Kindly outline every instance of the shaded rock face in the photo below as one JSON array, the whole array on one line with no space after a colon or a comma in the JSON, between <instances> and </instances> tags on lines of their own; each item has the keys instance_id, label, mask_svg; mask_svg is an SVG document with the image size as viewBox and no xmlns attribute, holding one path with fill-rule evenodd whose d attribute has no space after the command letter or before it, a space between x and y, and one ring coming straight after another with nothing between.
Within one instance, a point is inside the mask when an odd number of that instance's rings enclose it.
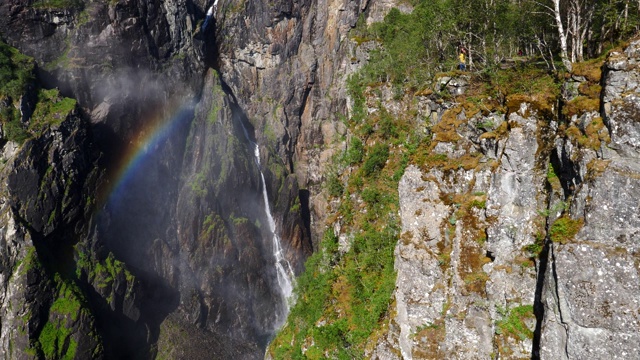
<instances>
[{"instance_id":1,"label":"shaded rock face","mask_svg":"<svg viewBox=\"0 0 640 360\"><path fill-rule=\"evenodd\" d=\"M69 276L69 270L74 268L73 247L82 233L91 202L89 189L95 185L96 174L93 168L96 154L90 145L87 125L73 111L58 125L47 130L39 137L29 140L22 146L9 142L4 145L1 172L2 215L0 237L0 315L2 321L0 341L0 357L5 358L25 358L26 354L37 355L50 355L51 342L60 339L59 354L74 353L79 357L103 356L100 338L96 333L96 319L88 309L87 299L74 291L80 286L89 285ZM46 340L44 334L56 328L65 328L65 334ZM75 344L71 351L70 344Z\"/></svg>"},{"instance_id":2,"label":"shaded rock face","mask_svg":"<svg viewBox=\"0 0 640 360\"><path fill-rule=\"evenodd\" d=\"M141 125L144 115L173 97L191 97L199 91L204 69L204 42L194 37L197 33L196 22L204 17L204 1L102 1L74 2L67 5L55 6L38 5L32 0L5 1L0 6L0 33L7 42L38 61L40 76L46 86L58 87L64 95L76 98L86 113L90 114L93 122L101 124L96 130L97 138L106 147L116 141L126 140Z\"/></svg>"},{"instance_id":3,"label":"shaded rock face","mask_svg":"<svg viewBox=\"0 0 640 360\"><path fill-rule=\"evenodd\" d=\"M60 222L73 217L76 231L63 251L73 283L78 286L78 301L89 304L87 313L95 340L75 339L76 343L95 350L94 358L146 358L165 353L194 358L228 357L261 358L261 352L286 311L275 281L273 258L258 169L248 139L266 138L251 126L230 89L212 72L205 78L205 67L214 63L213 26L202 32L198 22L204 18L205 1L94 1L62 8L34 6L33 1L13 1L0 5L0 32L5 40L35 58L39 66L39 78L45 85L59 87L62 93L78 98L79 113L92 123L91 129L101 153L80 164L66 153L50 155L48 161L61 159L66 178L50 180L63 170L47 171L47 158L32 164L25 159L19 171L10 175L12 184L25 183L29 186L15 188L14 209L34 230L47 236L63 232ZM299 272L310 249L308 212L308 193L299 189L295 174L275 155L270 162L262 162L274 213L290 261ZM173 123L171 133L142 152L143 162L124 178L111 176L113 160L117 160L130 139L152 118L168 117ZM67 278L57 281L30 280L43 286L37 290L52 305L60 295ZM94 168L99 157L101 166L107 165L107 177L94 176L91 184L84 184L75 172L83 166ZM7 252L13 254L7 266L11 268L29 252L13 243L19 236L8 226ZM8 336L4 349L12 348L18 340L32 345L46 322L37 319L34 332L27 337ZM177 328L202 342L200 349L183 351L194 344L190 338L171 337ZM97 212L77 220L95 200L104 200ZM57 272L46 269L48 261L41 261L45 269L43 277L54 277ZM37 258L44 257L52 249L36 247ZM52 182L51 189L39 187L42 177ZM72 129L54 141L63 142L76 131ZM263 154L278 153L263 144ZM3 321L3 329L19 328ZM48 143L32 150L41 151ZM77 197L85 190L88 197Z\"/></svg>"},{"instance_id":4,"label":"shaded rock face","mask_svg":"<svg viewBox=\"0 0 640 360\"><path fill-rule=\"evenodd\" d=\"M326 217L326 197L323 193L324 168L334 153L344 148L345 144L341 137L346 131L339 117L347 114L346 77L360 65L350 60L355 49L351 41L346 41L348 30L355 25L359 15L367 11L365 2L333 1L309 1L298 2L282 1L268 4L257 1L246 1L243 5L222 1L216 36L219 45L219 62L221 77L233 93L255 131L258 144L271 150L261 152L263 163L270 164L266 174L269 191L279 209L291 207L279 199L278 190L286 180L283 174L294 173L301 188L300 198L309 205L307 230L314 232L312 239L320 239ZM285 218L283 228L285 234L291 234L291 226ZM295 248L303 247L303 242L297 240L292 242Z\"/></svg>"}]
</instances>

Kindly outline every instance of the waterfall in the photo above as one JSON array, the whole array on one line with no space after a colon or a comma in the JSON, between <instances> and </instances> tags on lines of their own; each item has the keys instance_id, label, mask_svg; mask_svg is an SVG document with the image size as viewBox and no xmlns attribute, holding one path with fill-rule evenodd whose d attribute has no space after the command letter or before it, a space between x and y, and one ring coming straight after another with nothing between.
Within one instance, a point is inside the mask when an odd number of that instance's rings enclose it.
<instances>
[{"instance_id":1,"label":"waterfall","mask_svg":"<svg viewBox=\"0 0 640 360\"><path fill-rule=\"evenodd\" d=\"M213 5L207 11L204 23L202 27L202 31L205 31L208 26L208 25L212 18L213 18L217 15L218 5L218 1L220 0L215 0Z\"/></svg>"},{"instance_id":2,"label":"waterfall","mask_svg":"<svg viewBox=\"0 0 640 360\"><path fill-rule=\"evenodd\" d=\"M272 248L275 260L275 265L278 285L280 289L283 303L283 314L276 313L275 327L279 328L285 321L289 311L289 300L292 298L295 281L295 276L292 268L289 262L284 256L280 238L277 233L276 225L271 212L268 197L267 189L263 173L260 164L260 153L258 144L251 140L246 129L242 123L243 132L246 138L253 147L255 160L261 178L262 192L264 203L264 210L267 218L272 240Z\"/></svg>"}]
</instances>

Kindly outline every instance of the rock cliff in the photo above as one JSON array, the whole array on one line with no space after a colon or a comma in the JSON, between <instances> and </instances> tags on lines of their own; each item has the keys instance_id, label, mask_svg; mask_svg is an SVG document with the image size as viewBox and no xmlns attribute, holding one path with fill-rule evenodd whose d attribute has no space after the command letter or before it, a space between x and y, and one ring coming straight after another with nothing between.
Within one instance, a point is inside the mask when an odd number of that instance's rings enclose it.
<instances>
[{"instance_id":1,"label":"rock cliff","mask_svg":"<svg viewBox=\"0 0 640 360\"><path fill-rule=\"evenodd\" d=\"M556 95L534 90L497 99L479 92L478 80L463 74L440 75L429 90L399 91L384 82L349 91L348 79L365 65L378 44L354 37L351 29L382 20L392 6L411 13L407 4L376 0L219 1L215 18L205 27L208 0L130 0L96 1L10 0L0 4L0 37L34 59L23 92L0 95L3 137L0 197L0 358L260 358L288 310L278 287L263 194L266 189L286 258L299 274L312 249L322 255L308 264L314 270L300 279L316 291L299 299L299 307L321 302L308 325L300 321L306 309L298 309L267 355L286 358L290 347L295 355L313 357L362 356L381 359L636 358L639 329L638 184L640 167L638 71L640 41L611 53L604 64L574 69Z\"/></svg>"},{"instance_id":2,"label":"rock cliff","mask_svg":"<svg viewBox=\"0 0 640 360\"><path fill-rule=\"evenodd\" d=\"M3 297L2 308L15 309L20 315L3 316L3 353L11 358L29 356L84 358L142 358L159 356L199 358L214 356L257 358L279 322L284 321L285 305L277 287L259 172L251 148L257 136L228 87L207 67L216 65L215 27L203 27L208 3L187 1L13 1L0 4L2 39L35 59L33 86L58 89L60 93L77 99L74 122L64 128L67 132L28 142L22 147L10 141L4 148L21 154L38 154L59 143L66 144L81 134L88 139L80 150L51 150L53 155L30 160L24 155L12 167L6 166L8 187L17 194L5 202L6 211L16 217L7 218L6 259L3 281L7 295ZM308 221L303 221L307 198L298 192L298 181L277 159L261 169L266 175L279 232L293 245L287 247L287 257L299 272L310 249ZM29 255L40 262L38 279L29 271L30 283L45 300L44 304L34 304L34 294L18 307L10 301L24 294L19 285L25 281L17 265ZM57 300L71 297L86 313L81 322L68 319L69 309L57 313ZM57 235L66 238L63 251L52 245L30 247L18 245L32 238ZM19 321L35 324L25 336ZM14 114L10 97L1 107ZM121 164L131 153L138 162ZM150 124L165 128L164 133L155 133ZM26 127L31 119L26 114L20 127ZM81 163L69 154L86 156ZM194 338L200 346L190 350ZM27 105L28 94L19 98Z\"/></svg>"},{"instance_id":3,"label":"rock cliff","mask_svg":"<svg viewBox=\"0 0 640 360\"><path fill-rule=\"evenodd\" d=\"M574 75L565 82L560 102L546 104L538 97L513 97L507 100L507 112L478 111L461 96L456 101L439 103L423 98L418 108L433 112L423 114L432 120L432 156L406 168L398 187L403 234L395 250L397 278L388 333L371 354L372 358L436 359L453 356L462 359L519 358L564 359L599 358L636 358L638 315L638 261L635 240L636 232L638 159L634 136L637 130L635 70L632 65L640 42L634 41L623 50L612 52L601 69ZM579 93L570 90L589 83L602 85L600 108L575 112L572 106ZM467 90L468 78L456 81Z\"/></svg>"}]
</instances>

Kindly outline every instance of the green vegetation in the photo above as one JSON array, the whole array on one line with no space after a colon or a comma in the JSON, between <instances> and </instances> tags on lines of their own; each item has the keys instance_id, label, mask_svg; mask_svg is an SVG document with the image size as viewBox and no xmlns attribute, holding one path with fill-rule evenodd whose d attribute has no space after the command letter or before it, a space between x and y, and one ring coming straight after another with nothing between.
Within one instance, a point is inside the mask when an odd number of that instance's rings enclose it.
<instances>
[{"instance_id":1,"label":"green vegetation","mask_svg":"<svg viewBox=\"0 0 640 360\"><path fill-rule=\"evenodd\" d=\"M363 348L387 310L390 296L395 286L395 274L393 268L393 250L396 240L396 228L389 228L384 233L378 233L371 229L366 233L355 237L352 250L341 256L337 251L337 239L330 230L325 233L321 249L309 258L306 264L306 270L297 282L297 302L289 316L289 321L272 345L273 356L280 359L323 358L326 353L335 358L353 359L362 357ZM314 338L314 344L302 355L300 343L309 337Z\"/></svg>"},{"instance_id":2,"label":"green vegetation","mask_svg":"<svg viewBox=\"0 0 640 360\"><path fill-rule=\"evenodd\" d=\"M76 246L75 252L76 260L75 276L79 279L84 271L90 280L95 283L97 287L102 289L110 287L119 276L123 276L127 283L128 288L131 289L135 281L135 276L125 267L124 263L120 261L110 252L104 260L92 259L82 247Z\"/></svg>"},{"instance_id":3,"label":"green vegetation","mask_svg":"<svg viewBox=\"0 0 640 360\"><path fill-rule=\"evenodd\" d=\"M207 119L209 123L210 124L214 124L216 123L218 118L218 114L222 107L220 105L216 104L214 104L209 112Z\"/></svg>"},{"instance_id":4,"label":"green vegetation","mask_svg":"<svg viewBox=\"0 0 640 360\"><path fill-rule=\"evenodd\" d=\"M35 80L33 72L35 64L34 59L21 54L14 48L0 41L0 98L8 98L17 101L26 90L27 85Z\"/></svg>"},{"instance_id":5,"label":"green vegetation","mask_svg":"<svg viewBox=\"0 0 640 360\"><path fill-rule=\"evenodd\" d=\"M31 6L38 8L60 9L71 8L79 8L84 6L84 1L80 0L38 0Z\"/></svg>"},{"instance_id":6,"label":"green vegetation","mask_svg":"<svg viewBox=\"0 0 640 360\"><path fill-rule=\"evenodd\" d=\"M47 322L40 333L38 340L46 359L74 359L77 346L77 343L74 339L70 338L70 329L66 328L64 324L60 321L54 322ZM65 348L65 342L69 343Z\"/></svg>"},{"instance_id":7,"label":"green vegetation","mask_svg":"<svg viewBox=\"0 0 640 360\"><path fill-rule=\"evenodd\" d=\"M532 305L523 305L512 308L508 312L503 309L498 309L498 312L503 316L502 320L498 321L496 325L496 333L499 335L509 336L519 340L533 339L533 331L527 326L526 321L535 319Z\"/></svg>"},{"instance_id":8,"label":"green vegetation","mask_svg":"<svg viewBox=\"0 0 640 360\"><path fill-rule=\"evenodd\" d=\"M343 194L344 188L339 178L339 174L333 172L328 175L326 183L327 189L330 196L337 197L341 196Z\"/></svg>"},{"instance_id":9,"label":"green vegetation","mask_svg":"<svg viewBox=\"0 0 640 360\"><path fill-rule=\"evenodd\" d=\"M234 213L230 214L229 218L235 226L237 226L249 223L249 219L245 217L239 216L241 217L236 217Z\"/></svg>"},{"instance_id":10,"label":"green vegetation","mask_svg":"<svg viewBox=\"0 0 640 360\"><path fill-rule=\"evenodd\" d=\"M565 244L573 240L575 236L582 227L584 223L584 219L578 219L576 220L572 219L567 215L563 215L554 222L549 231L549 235L551 240L561 244Z\"/></svg>"},{"instance_id":11,"label":"green vegetation","mask_svg":"<svg viewBox=\"0 0 640 360\"><path fill-rule=\"evenodd\" d=\"M407 0L414 10L407 14L393 8L381 23L367 27L362 16L350 35L357 45L371 41L376 45L365 65L346 82L353 102L349 118L345 120L347 149L335 157L327 168L325 190L333 198L329 206L328 229L316 253L309 258L295 290L297 299L286 324L268 349L269 354L278 359L361 358L374 347L388 322L390 302L395 280L393 249L400 237L398 222L398 182L408 164L414 164L426 171L495 170L499 163L493 160L483 161L483 156L471 147L463 149L463 155L443 154L435 150L439 143L461 145L460 138L471 126L480 134L479 139L504 139L519 122L509 120L508 114L521 111L521 104L527 104L525 117L537 113L540 120L556 118L562 83L572 75L587 79L578 89L579 95L560 115L560 131L583 147L597 148L607 140L602 120L595 118L582 129L568 128L564 120L599 108L601 59L562 66L555 25L540 3L503 0L481 3L458 0ZM485 296L487 276L482 267L490 261L483 243L487 240L487 226L493 219L477 216L488 206L486 193L473 193L471 188L465 193L443 194L442 202L454 209L441 231L449 237L461 232L465 239L460 246L458 272L463 280L465 295ZM419 97L432 96L455 101L434 121L416 118L417 112L391 114L380 101L376 107L374 99L388 89L396 99L408 104ZM592 39L570 43L585 45L568 51L575 61L582 61L585 55L598 56L599 49L611 45L631 29L619 27L617 32L601 32L614 26L609 21L593 18ZM532 305L503 310L496 332L520 340L529 339L534 335L525 322L534 318ZM563 216L550 227L549 239L563 243L573 238L583 223ZM428 338L429 344L420 344L432 354L438 354L438 341L445 336L444 320L440 319L418 329L416 338ZM516 258L522 267L529 267L544 248L546 217L541 215L536 221L539 232L535 242L522 249L532 255ZM454 96L436 86L439 79L462 77L469 84L464 94ZM452 245L441 240L437 245L439 265L446 272L452 265ZM464 72L457 71L457 51L462 46L468 49L474 64ZM619 4L606 10L604 1L595 1L595 14L620 14ZM555 190L560 181L550 165L547 178ZM347 239L351 247L338 249L338 236ZM630 23L640 24L640 18L635 14L627 18ZM402 234L403 243L409 243L415 234ZM563 20L569 10L582 13L585 9L563 9ZM340 234L333 234L334 224L340 224ZM499 351L503 353L505 344L499 343Z\"/></svg>"},{"instance_id":12,"label":"green vegetation","mask_svg":"<svg viewBox=\"0 0 640 360\"><path fill-rule=\"evenodd\" d=\"M21 54L15 49L5 44L0 41L0 118L6 138L20 144L30 137L40 136L49 127L59 125L66 117L76 109L76 101L72 99L61 97L57 89L39 89L35 87L34 60ZM37 96L37 102L27 128L21 121L21 115L18 107L21 97L31 91L35 92Z\"/></svg>"},{"instance_id":13,"label":"green vegetation","mask_svg":"<svg viewBox=\"0 0 640 360\"><path fill-rule=\"evenodd\" d=\"M371 152L368 156L363 165L362 169L365 176L368 176L379 173L380 170L384 167L389 155L389 148L386 144L378 143L372 148Z\"/></svg>"},{"instance_id":14,"label":"green vegetation","mask_svg":"<svg viewBox=\"0 0 640 360\"><path fill-rule=\"evenodd\" d=\"M32 58L23 55L13 48L0 41L0 118L6 138L21 144L28 136L20 121L21 116L17 106L21 96L26 92L28 85L34 81L34 71L35 63Z\"/></svg>"},{"instance_id":15,"label":"green vegetation","mask_svg":"<svg viewBox=\"0 0 640 360\"><path fill-rule=\"evenodd\" d=\"M217 82L212 87L213 98L212 102L213 102L207 118L209 123L212 124L216 123L218 118L218 114L223 106L223 101L224 91L219 83L219 75L217 72L213 72L215 78Z\"/></svg>"},{"instance_id":16,"label":"green vegetation","mask_svg":"<svg viewBox=\"0 0 640 360\"><path fill-rule=\"evenodd\" d=\"M51 90L40 89L38 92L38 101L30 122L29 130L32 134L36 135L40 134L49 127L52 126L58 125L76 108L76 101L73 99L61 97L57 89L49 89Z\"/></svg>"},{"instance_id":17,"label":"green vegetation","mask_svg":"<svg viewBox=\"0 0 640 360\"><path fill-rule=\"evenodd\" d=\"M30 246L26 249L27 253L24 259L16 267L20 269L20 276L24 275L32 269L37 269L41 267L36 250L34 246ZM21 269L20 265L22 265Z\"/></svg>"},{"instance_id":18,"label":"green vegetation","mask_svg":"<svg viewBox=\"0 0 640 360\"><path fill-rule=\"evenodd\" d=\"M539 234L536 234L536 239L534 243L524 246L523 250L527 252L531 255L530 259L535 259L539 256L542 251L544 247L545 242L545 238L541 233L537 233Z\"/></svg>"},{"instance_id":19,"label":"green vegetation","mask_svg":"<svg viewBox=\"0 0 640 360\"><path fill-rule=\"evenodd\" d=\"M109 253L104 262L98 261L93 261L93 266L89 274L91 279L99 279L98 287L105 287L111 285L116 278L121 274L123 274L129 286L132 286L135 280L135 276L126 269L123 263L114 257L113 253Z\"/></svg>"},{"instance_id":20,"label":"green vegetation","mask_svg":"<svg viewBox=\"0 0 640 360\"><path fill-rule=\"evenodd\" d=\"M78 330L74 328L79 316L90 317L89 313L85 306L86 301L80 289L71 281L62 279L60 275L55 273L54 281L57 287L55 299L49 310L49 316L38 337L38 344L46 359L74 359L78 343L72 336Z\"/></svg>"},{"instance_id":21,"label":"green vegetation","mask_svg":"<svg viewBox=\"0 0 640 360\"><path fill-rule=\"evenodd\" d=\"M351 133L348 149L334 158L327 174L327 192L338 200L332 221L340 221L342 230L350 240L350 250L338 253L338 240L332 229L327 231L318 250L307 260L305 272L298 279L296 291L297 303L291 310L288 322L272 343L269 352L277 359L363 358L364 350L374 345L381 327L385 323L395 283L394 259L393 252L399 237L397 185L411 157L420 147L429 145L412 117L394 117L382 110L370 116L365 115L362 91L365 87L364 78L356 76L349 80L352 97L357 100L352 119L345 121ZM313 339L313 345L308 347L309 339Z\"/></svg>"},{"instance_id":22,"label":"green vegetation","mask_svg":"<svg viewBox=\"0 0 640 360\"><path fill-rule=\"evenodd\" d=\"M350 165L354 165L359 163L362 161L364 154L364 147L362 141L357 137L352 137L350 145L345 155L345 161Z\"/></svg>"},{"instance_id":23,"label":"green vegetation","mask_svg":"<svg viewBox=\"0 0 640 360\"><path fill-rule=\"evenodd\" d=\"M193 179L189 184L192 191L196 197L201 198L205 197L208 192L207 187L207 182L206 171L201 171L203 172L196 173Z\"/></svg>"}]
</instances>

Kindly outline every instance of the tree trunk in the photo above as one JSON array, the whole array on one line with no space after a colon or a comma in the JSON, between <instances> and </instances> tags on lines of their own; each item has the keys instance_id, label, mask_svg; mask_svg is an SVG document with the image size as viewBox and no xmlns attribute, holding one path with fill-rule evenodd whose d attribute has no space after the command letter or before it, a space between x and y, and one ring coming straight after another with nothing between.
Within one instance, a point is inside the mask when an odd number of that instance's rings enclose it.
<instances>
[{"instance_id":1,"label":"tree trunk","mask_svg":"<svg viewBox=\"0 0 640 360\"><path fill-rule=\"evenodd\" d=\"M571 62L568 57L567 46L567 37L564 31L564 27L562 21L560 9L560 0L553 0L554 6L554 13L556 24L558 31L560 40L561 52L560 56L564 66L568 71L572 71L572 66Z\"/></svg>"}]
</instances>

